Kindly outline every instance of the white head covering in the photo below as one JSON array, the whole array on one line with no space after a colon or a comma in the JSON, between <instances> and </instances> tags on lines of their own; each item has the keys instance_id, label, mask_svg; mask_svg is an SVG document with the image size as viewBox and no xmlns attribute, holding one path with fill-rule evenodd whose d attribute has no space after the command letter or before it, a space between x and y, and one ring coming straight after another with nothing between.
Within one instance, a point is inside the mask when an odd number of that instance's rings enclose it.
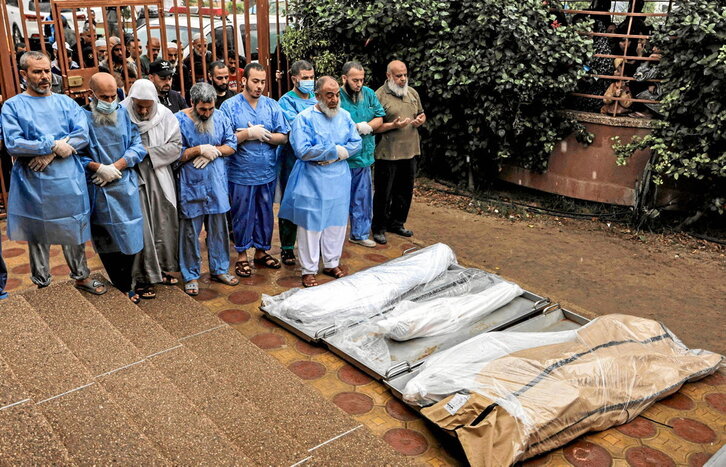
<instances>
[{"instance_id":1,"label":"white head covering","mask_svg":"<svg viewBox=\"0 0 726 467\"><path fill-rule=\"evenodd\" d=\"M178 50L179 47L177 43L172 42L168 42L167 45L167 49L174 48Z\"/></svg>"},{"instance_id":2,"label":"white head covering","mask_svg":"<svg viewBox=\"0 0 726 467\"><path fill-rule=\"evenodd\" d=\"M146 79L139 79L131 87L127 98L122 101L121 105L126 108L130 118L138 127L144 143L147 148L156 175L166 199L176 207L175 183L170 165L180 157L179 147L169 150L161 148L167 145L174 134L179 134L179 123L174 115L167 107L160 105L156 88L152 82ZM133 99L154 101L148 120L141 120L136 111L133 104Z\"/></svg>"},{"instance_id":3,"label":"white head covering","mask_svg":"<svg viewBox=\"0 0 726 467\"><path fill-rule=\"evenodd\" d=\"M121 103L128 111L130 118L139 128L140 133L146 133L152 128L158 124L162 116L158 110L159 104L158 93L153 83L147 79L138 79L130 88L128 96ZM152 100L154 103L150 111L149 119L145 120L141 119L134 108L132 99L145 100Z\"/></svg>"},{"instance_id":4,"label":"white head covering","mask_svg":"<svg viewBox=\"0 0 726 467\"><path fill-rule=\"evenodd\" d=\"M98 47L103 47L107 46L107 42L103 39L98 39L97 41L96 39L95 46Z\"/></svg>"}]
</instances>

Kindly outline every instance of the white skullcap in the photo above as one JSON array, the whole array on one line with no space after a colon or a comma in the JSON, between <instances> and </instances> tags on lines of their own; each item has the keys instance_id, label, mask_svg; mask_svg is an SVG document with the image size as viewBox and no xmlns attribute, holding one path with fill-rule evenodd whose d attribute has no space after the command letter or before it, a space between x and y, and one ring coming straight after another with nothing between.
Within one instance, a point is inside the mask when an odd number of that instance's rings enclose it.
<instances>
[{"instance_id":1,"label":"white skullcap","mask_svg":"<svg viewBox=\"0 0 726 467\"><path fill-rule=\"evenodd\" d=\"M167 45L167 49L173 48L178 49L178 44L173 42L168 42Z\"/></svg>"},{"instance_id":2,"label":"white skullcap","mask_svg":"<svg viewBox=\"0 0 726 467\"><path fill-rule=\"evenodd\" d=\"M98 47L103 47L107 46L107 42L103 39L99 39L95 42L95 46Z\"/></svg>"}]
</instances>

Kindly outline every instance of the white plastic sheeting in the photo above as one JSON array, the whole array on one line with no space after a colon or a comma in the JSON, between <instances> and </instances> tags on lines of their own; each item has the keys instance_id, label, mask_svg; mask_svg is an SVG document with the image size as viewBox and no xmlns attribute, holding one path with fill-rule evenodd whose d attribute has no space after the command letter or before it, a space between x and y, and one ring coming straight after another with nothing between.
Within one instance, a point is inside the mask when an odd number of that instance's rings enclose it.
<instances>
[{"instance_id":1,"label":"white plastic sheeting","mask_svg":"<svg viewBox=\"0 0 726 467\"><path fill-rule=\"evenodd\" d=\"M379 329L386 337L399 341L404 341L421 337L427 337L451 333L461 329L507 304L524 292L518 285L505 281L492 278L490 284L482 290L474 290L470 293L458 296L437 298L421 302L415 302L408 300L403 300L390 312L386 314L386 318L377 323Z\"/></svg>"},{"instance_id":2,"label":"white plastic sheeting","mask_svg":"<svg viewBox=\"0 0 726 467\"><path fill-rule=\"evenodd\" d=\"M262 305L269 314L304 324L307 328L312 328L364 319L389 308L409 292L434 280L456 263L455 253L447 245L439 243L379 265L313 288L303 289L293 289L277 296L263 295Z\"/></svg>"}]
</instances>

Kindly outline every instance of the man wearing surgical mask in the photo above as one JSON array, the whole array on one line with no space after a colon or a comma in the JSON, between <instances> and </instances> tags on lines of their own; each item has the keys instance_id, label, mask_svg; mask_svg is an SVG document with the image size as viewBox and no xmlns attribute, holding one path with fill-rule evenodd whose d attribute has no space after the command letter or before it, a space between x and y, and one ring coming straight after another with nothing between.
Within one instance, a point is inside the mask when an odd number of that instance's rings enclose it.
<instances>
[{"instance_id":1,"label":"man wearing surgical mask","mask_svg":"<svg viewBox=\"0 0 726 467\"><path fill-rule=\"evenodd\" d=\"M315 76L312 64L304 60L300 60L293 63L290 70L291 78L295 88L281 97L279 103L290 126L296 116L304 110L315 105L317 100L314 94ZM297 227L292 221L282 218L278 218L279 233L282 251L280 256L284 265L295 265L294 245L296 241ZM296 160L292 146L288 143L278 148L278 155L281 162L279 181L280 192L284 193L291 172Z\"/></svg>"},{"instance_id":2,"label":"man wearing surgical mask","mask_svg":"<svg viewBox=\"0 0 726 467\"><path fill-rule=\"evenodd\" d=\"M89 83L94 96L85 111L89 129L90 143L81 154L81 159L91 182L88 186L92 209L91 216L91 235L94 246L114 286L127 295L133 303L138 303L141 297L132 290L132 268L136 254L143 249L143 219L140 202L137 172L129 169L141 161L146 154L138 128L131 120L126 110L118 104L115 78L109 73L95 73Z\"/></svg>"}]
</instances>

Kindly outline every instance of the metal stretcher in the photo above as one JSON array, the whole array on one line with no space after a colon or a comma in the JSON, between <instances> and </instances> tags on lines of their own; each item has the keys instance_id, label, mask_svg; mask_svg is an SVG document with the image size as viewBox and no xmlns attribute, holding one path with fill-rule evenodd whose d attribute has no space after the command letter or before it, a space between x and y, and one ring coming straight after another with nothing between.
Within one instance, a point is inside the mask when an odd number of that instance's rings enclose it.
<instances>
[{"instance_id":1,"label":"metal stretcher","mask_svg":"<svg viewBox=\"0 0 726 467\"><path fill-rule=\"evenodd\" d=\"M590 320L561 307L558 303L553 303L548 299L526 290L524 293L506 305L453 333L435 336L419 338L401 342L386 338L383 339L390 356L391 364L384 367L365 360L355 349L356 340L350 336L361 332L365 333L366 326L385 317L386 310L352 324L341 326L334 323L326 323L313 327L309 327L302 323L271 314L264 305L259 308L267 318L293 333L307 342L325 346L351 364L387 386L395 396L401 398L401 394L407 382L417 374L419 368L431 355L454 346L482 333L502 330L526 332L546 332L576 329ZM452 265L450 269L464 269L458 265Z\"/></svg>"}]
</instances>

